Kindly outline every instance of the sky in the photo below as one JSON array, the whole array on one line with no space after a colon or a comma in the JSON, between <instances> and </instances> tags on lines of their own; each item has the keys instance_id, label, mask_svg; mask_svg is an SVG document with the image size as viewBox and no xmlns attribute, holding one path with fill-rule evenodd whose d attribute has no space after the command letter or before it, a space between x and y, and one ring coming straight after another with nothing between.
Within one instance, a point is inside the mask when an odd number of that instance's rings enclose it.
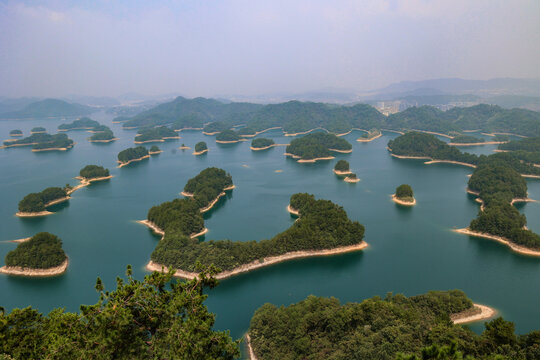
<instances>
[{"instance_id":1,"label":"sky","mask_svg":"<svg viewBox=\"0 0 540 360\"><path fill-rule=\"evenodd\" d=\"M254 95L340 89L356 92L379 88L398 81L454 77L469 79L487 79L499 77L540 78L540 0L303 0L208 0L148 1L126 0L60 1L0 1L0 95L9 97L32 96L63 96L71 94L99 96L114 96L133 92L151 95L174 93L192 96Z\"/></svg>"}]
</instances>

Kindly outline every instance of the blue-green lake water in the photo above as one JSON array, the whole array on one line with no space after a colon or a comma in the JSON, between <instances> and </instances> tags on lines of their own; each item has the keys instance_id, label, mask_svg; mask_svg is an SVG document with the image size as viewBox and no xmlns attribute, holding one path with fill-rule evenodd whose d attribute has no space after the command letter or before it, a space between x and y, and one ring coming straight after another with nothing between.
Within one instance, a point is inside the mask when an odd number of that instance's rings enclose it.
<instances>
[{"instance_id":1,"label":"blue-green lake water","mask_svg":"<svg viewBox=\"0 0 540 360\"><path fill-rule=\"evenodd\" d=\"M77 143L71 151L34 153L28 148L0 149L0 265L7 252L15 248L16 244L4 241L31 236L41 230L60 235L70 260L67 273L58 277L43 279L25 278L0 275L0 305L8 309L32 305L45 313L57 306L75 312L81 303L90 304L98 301L94 286L96 277L101 277L109 289L115 288L115 276L123 276L127 264L132 264L135 276L141 279L146 273L144 267L159 238L134 220L144 219L150 207L178 197L188 179L207 167L216 166L231 172L236 188L206 215L207 239L258 240L271 237L289 227L295 221L286 210L290 195L299 192L313 193L317 198L329 199L344 207L350 217L366 226L365 239L370 245L365 251L337 256L295 260L227 279L211 292L206 304L216 315L216 328L230 330L234 338L241 337L248 328L252 313L265 302L288 305L311 295L338 297L342 302L360 301L366 298L391 292L413 295L433 290L462 289L475 301L494 307L508 320L515 322L517 331L521 333L540 328L540 259L513 253L505 246L489 240L473 238L451 232L454 227L465 227L477 214L479 206L464 190L472 169L448 164L423 165L422 161L393 159L385 148L388 141L398 135L389 133L371 143L359 143L354 140L362 133L354 132L344 137L353 144L353 154L339 154L335 160L302 165L284 156L284 147L276 147L266 151L254 152L249 149L250 141L226 145L216 144L214 138L198 132L181 132L182 139L158 144L164 152L147 160L120 169L116 168L117 152L133 145L134 131L122 130L121 125L111 123L112 116L100 113L92 118L110 126L121 140L107 144L92 144L85 139L91 135L83 130L68 133ZM91 185L74 193L69 203L56 206L54 215L41 218L23 219L15 217L18 202L29 192L36 192L50 186L75 185L79 169L88 164L98 164L109 168L114 178L109 181ZM53 133L62 120L0 121L0 136L7 140L10 130L18 128L27 134L33 126L44 126ZM413 186L418 204L412 208L398 207L389 197L402 182ZM344 183L331 170L338 159L347 159L361 181L355 184ZM517 208L527 216L530 230L540 233L540 203L526 203ZM176 150L183 143L192 147L200 140L207 141L210 150L208 154L196 157L190 151ZM530 198L540 199L540 180L528 180ZM274 130L260 136L275 138L276 143L288 143L291 139ZM464 150L476 153L491 154L495 146L488 145ZM472 329L481 330L482 324L475 324Z\"/></svg>"}]
</instances>

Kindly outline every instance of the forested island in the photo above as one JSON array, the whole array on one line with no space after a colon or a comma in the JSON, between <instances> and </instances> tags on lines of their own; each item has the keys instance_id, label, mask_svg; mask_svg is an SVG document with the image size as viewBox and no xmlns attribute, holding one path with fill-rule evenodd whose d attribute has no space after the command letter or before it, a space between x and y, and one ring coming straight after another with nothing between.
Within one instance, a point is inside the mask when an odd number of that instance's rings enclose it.
<instances>
[{"instance_id":1,"label":"forested island","mask_svg":"<svg viewBox=\"0 0 540 360\"><path fill-rule=\"evenodd\" d=\"M31 193L27 195L19 202L17 216L22 217L28 217L43 216L53 214L53 213L46 210L46 208L53 205L70 199L70 198L65 188L55 187L50 187L38 193Z\"/></svg>"},{"instance_id":2,"label":"forested island","mask_svg":"<svg viewBox=\"0 0 540 360\"><path fill-rule=\"evenodd\" d=\"M109 178L110 176L109 170L101 166L95 165L87 165L79 171L79 177L88 181L103 178Z\"/></svg>"},{"instance_id":3,"label":"forested island","mask_svg":"<svg viewBox=\"0 0 540 360\"><path fill-rule=\"evenodd\" d=\"M293 140L286 148L286 155L299 159L298 162L313 162L320 160L332 159L334 158L331 151L343 152L345 153L352 152L352 145L346 140L335 135L322 132L316 132Z\"/></svg>"},{"instance_id":4,"label":"forested island","mask_svg":"<svg viewBox=\"0 0 540 360\"><path fill-rule=\"evenodd\" d=\"M256 151L268 149L276 145L273 139L263 138L256 138L252 140L251 144L250 149Z\"/></svg>"},{"instance_id":5,"label":"forested island","mask_svg":"<svg viewBox=\"0 0 540 360\"><path fill-rule=\"evenodd\" d=\"M412 206L416 205L416 199L414 198L414 194L413 190L411 186L407 184L403 184L397 187L395 192L392 196L392 200L398 204L408 206Z\"/></svg>"},{"instance_id":6,"label":"forested island","mask_svg":"<svg viewBox=\"0 0 540 360\"><path fill-rule=\"evenodd\" d=\"M208 148L206 142L199 142L195 145L193 155L200 155L205 153L208 152Z\"/></svg>"},{"instance_id":7,"label":"forested island","mask_svg":"<svg viewBox=\"0 0 540 360\"><path fill-rule=\"evenodd\" d=\"M154 145L152 145L149 151L149 154L152 155L156 155L163 152L158 146Z\"/></svg>"},{"instance_id":8,"label":"forested island","mask_svg":"<svg viewBox=\"0 0 540 360\"><path fill-rule=\"evenodd\" d=\"M33 128L32 128L30 133L33 134L44 133L48 132L46 130L46 128L42 127L35 127Z\"/></svg>"},{"instance_id":9,"label":"forested island","mask_svg":"<svg viewBox=\"0 0 540 360\"><path fill-rule=\"evenodd\" d=\"M236 143L242 141L244 141L236 131L232 130L226 130L217 134L216 138L216 142L219 143Z\"/></svg>"},{"instance_id":10,"label":"forested island","mask_svg":"<svg viewBox=\"0 0 540 360\"><path fill-rule=\"evenodd\" d=\"M18 137L23 136L23 132L21 130L17 129L13 130L11 130L9 134L10 136L14 137Z\"/></svg>"},{"instance_id":11,"label":"forested island","mask_svg":"<svg viewBox=\"0 0 540 360\"><path fill-rule=\"evenodd\" d=\"M13 275L32 276L52 276L61 274L66 271L68 264L68 259L62 248L62 241L55 235L45 232L40 232L26 241L19 243L16 249L8 252L5 258L5 266L0 268L0 273Z\"/></svg>"},{"instance_id":12,"label":"forested island","mask_svg":"<svg viewBox=\"0 0 540 360\"><path fill-rule=\"evenodd\" d=\"M351 172L343 179L345 182L352 183L356 183L360 181L356 174Z\"/></svg>"},{"instance_id":13,"label":"forested island","mask_svg":"<svg viewBox=\"0 0 540 360\"><path fill-rule=\"evenodd\" d=\"M382 136L382 134L380 130L373 128L375 129L372 129L363 134L360 138L357 139L358 142L369 142L374 140Z\"/></svg>"},{"instance_id":14,"label":"forested island","mask_svg":"<svg viewBox=\"0 0 540 360\"><path fill-rule=\"evenodd\" d=\"M64 124L59 125L58 128L59 131L82 130L91 130L95 128L100 126L100 123L87 117L83 117L83 118L73 121L72 123Z\"/></svg>"},{"instance_id":15,"label":"forested island","mask_svg":"<svg viewBox=\"0 0 540 360\"><path fill-rule=\"evenodd\" d=\"M349 162L345 160L339 160L335 165L333 170L335 174L340 175L346 175L351 174Z\"/></svg>"},{"instance_id":16,"label":"forested island","mask_svg":"<svg viewBox=\"0 0 540 360\"><path fill-rule=\"evenodd\" d=\"M133 148L129 148L121 151L118 155L118 162L120 163L119 167L122 167L134 162L149 158L150 156L148 150L142 146L138 146Z\"/></svg>"},{"instance_id":17,"label":"forested island","mask_svg":"<svg viewBox=\"0 0 540 360\"><path fill-rule=\"evenodd\" d=\"M225 196L225 191L234 189L231 175L223 170L215 167L211 167L203 170L196 176L188 180L181 195L192 197L195 202L202 212L210 210L220 197Z\"/></svg>"},{"instance_id":18,"label":"forested island","mask_svg":"<svg viewBox=\"0 0 540 360\"><path fill-rule=\"evenodd\" d=\"M408 297L402 295L389 293L383 298L377 296L358 303L341 304L338 299L312 296L295 304L280 307L266 303L256 311L250 323L248 334L248 344L252 360L280 359L341 360L357 359L368 360L449 360L468 359L530 360L538 358L540 343L538 330L518 337L515 333L514 324L499 317L486 323L485 330L479 335L470 329L453 323L461 323L460 319L486 309L483 319L493 317L493 310L473 303L461 290L431 291L426 294Z\"/></svg>"},{"instance_id":19,"label":"forested island","mask_svg":"<svg viewBox=\"0 0 540 360\"><path fill-rule=\"evenodd\" d=\"M163 226L170 226L152 254L148 269L161 270L162 265L177 269L177 276L192 278L197 276L197 263L207 266L213 265L219 268L221 272L216 275L217 278L224 278L273 264L291 259L313 256L321 256L361 250L368 245L363 241L364 227L357 222L349 219L343 208L327 200L315 200L314 195L304 194L295 194L291 196L289 208L299 214L300 218L287 230L268 240L243 242L226 240L201 242L191 239L185 235L186 231L174 231L175 219L172 215L168 221L171 225L163 224Z\"/></svg>"},{"instance_id":20,"label":"forested island","mask_svg":"<svg viewBox=\"0 0 540 360\"><path fill-rule=\"evenodd\" d=\"M180 139L180 138L175 131L165 126L161 126L155 128L139 130L135 138L135 144L139 144L151 142L163 142L168 139Z\"/></svg>"},{"instance_id":21,"label":"forested island","mask_svg":"<svg viewBox=\"0 0 540 360\"><path fill-rule=\"evenodd\" d=\"M114 136L114 135L113 131L109 128L107 126L101 125L99 129L101 129L99 131L94 129L93 134L92 136L87 139L91 142L96 142L105 143L115 141L119 139Z\"/></svg>"},{"instance_id":22,"label":"forested island","mask_svg":"<svg viewBox=\"0 0 540 360\"><path fill-rule=\"evenodd\" d=\"M232 127L231 126L225 123L220 121L215 121L217 122L212 122L203 127L203 134L208 135L215 135L219 133L230 129Z\"/></svg>"},{"instance_id":23,"label":"forested island","mask_svg":"<svg viewBox=\"0 0 540 360\"><path fill-rule=\"evenodd\" d=\"M6 140L3 144L3 148L26 146L32 146L32 151L36 152L39 151L52 151L57 150L64 151L72 148L74 144L73 140L68 138L66 134L56 134L52 135L44 133L37 133L21 139L17 140Z\"/></svg>"},{"instance_id":24,"label":"forested island","mask_svg":"<svg viewBox=\"0 0 540 360\"><path fill-rule=\"evenodd\" d=\"M188 197L183 199L177 199L154 206L148 211L147 218L148 223L143 223L161 235L174 233L178 236L197 237L205 233L204 219L197 203L192 199Z\"/></svg>"}]
</instances>

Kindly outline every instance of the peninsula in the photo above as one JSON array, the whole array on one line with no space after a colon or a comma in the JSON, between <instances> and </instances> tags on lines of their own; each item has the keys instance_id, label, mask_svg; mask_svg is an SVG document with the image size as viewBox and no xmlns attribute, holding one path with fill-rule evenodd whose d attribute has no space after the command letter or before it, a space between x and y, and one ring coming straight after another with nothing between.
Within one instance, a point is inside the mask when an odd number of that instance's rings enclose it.
<instances>
[{"instance_id":1,"label":"peninsula","mask_svg":"<svg viewBox=\"0 0 540 360\"><path fill-rule=\"evenodd\" d=\"M371 129L359 138L356 140L359 142L370 142L382 136L382 134L380 130L378 129Z\"/></svg>"},{"instance_id":2,"label":"peninsula","mask_svg":"<svg viewBox=\"0 0 540 360\"><path fill-rule=\"evenodd\" d=\"M195 146L194 150L193 155L201 155L209 151L207 147L207 146L206 142L198 142Z\"/></svg>"},{"instance_id":3,"label":"peninsula","mask_svg":"<svg viewBox=\"0 0 540 360\"><path fill-rule=\"evenodd\" d=\"M70 198L65 188L55 187L50 187L38 193L31 193L27 195L19 202L16 216L21 217L36 217L54 214L46 210L47 207L69 200Z\"/></svg>"},{"instance_id":4,"label":"peninsula","mask_svg":"<svg viewBox=\"0 0 540 360\"><path fill-rule=\"evenodd\" d=\"M225 123L220 121L216 121L208 124L204 126L203 130L203 134L205 135L209 135L210 136L218 134L231 128L231 125Z\"/></svg>"},{"instance_id":5,"label":"peninsula","mask_svg":"<svg viewBox=\"0 0 540 360\"><path fill-rule=\"evenodd\" d=\"M412 206L416 205L416 199L414 198L414 194L412 189L410 185L406 184L403 184L397 187L395 192L392 196L392 200L396 203L400 205L407 206Z\"/></svg>"},{"instance_id":6,"label":"peninsula","mask_svg":"<svg viewBox=\"0 0 540 360\"><path fill-rule=\"evenodd\" d=\"M345 182L352 183L356 183L360 181L360 180L355 173L349 173L344 179Z\"/></svg>"},{"instance_id":7,"label":"peninsula","mask_svg":"<svg viewBox=\"0 0 540 360\"><path fill-rule=\"evenodd\" d=\"M335 158L331 155L331 151L348 152L352 152L352 145L347 141L332 134L317 132L292 140L290 144L287 146L285 155L288 156L299 159L298 162L314 162L318 160L327 160Z\"/></svg>"},{"instance_id":8,"label":"peninsula","mask_svg":"<svg viewBox=\"0 0 540 360\"><path fill-rule=\"evenodd\" d=\"M252 140L251 144L250 149L254 151L259 151L269 149L276 146L286 146L289 144L276 144L273 139L263 138L256 138Z\"/></svg>"},{"instance_id":9,"label":"peninsula","mask_svg":"<svg viewBox=\"0 0 540 360\"><path fill-rule=\"evenodd\" d=\"M196 176L188 181L183 190L182 195L192 198L199 207L201 212L209 211L217 202L221 197L226 195L225 191L231 190L235 188L233 184L231 175L218 168L212 167L203 170Z\"/></svg>"},{"instance_id":10,"label":"peninsula","mask_svg":"<svg viewBox=\"0 0 540 360\"><path fill-rule=\"evenodd\" d=\"M118 154L118 158L119 168L120 168L134 162L140 161L144 159L148 159L150 156L148 150L142 146L137 146L139 147L130 148L123 150Z\"/></svg>"}]
</instances>

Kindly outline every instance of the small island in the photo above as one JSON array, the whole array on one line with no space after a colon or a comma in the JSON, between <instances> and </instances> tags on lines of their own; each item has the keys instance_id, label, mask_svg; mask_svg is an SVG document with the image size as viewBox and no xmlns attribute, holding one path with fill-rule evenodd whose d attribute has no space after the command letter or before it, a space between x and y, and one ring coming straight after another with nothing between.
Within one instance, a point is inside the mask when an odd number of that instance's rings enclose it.
<instances>
[{"instance_id":1,"label":"small island","mask_svg":"<svg viewBox=\"0 0 540 360\"><path fill-rule=\"evenodd\" d=\"M11 130L9 134L12 137L19 137L23 136L23 132L21 130L17 129L13 130Z\"/></svg>"},{"instance_id":2,"label":"small island","mask_svg":"<svg viewBox=\"0 0 540 360\"><path fill-rule=\"evenodd\" d=\"M139 130L134 140L135 144L140 144L154 142L165 142L165 140L174 139L180 139L180 138L175 131L165 126L161 126L155 128Z\"/></svg>"},{"instance_id":3,"label":"small island","mask_svg":"<svg viewBox=\"0 0 540 360\"><path fill-rule=\"evenodd\" d=\"M216 139L216 143L226 144L231 143L235 143L243 141L245 141L236 131L232 130L226 130L217 134Z\"/></svg>"},{"instance_id":4,"label":"small island","mask_svg":"<svg viewBox=\"0 0 540 360\"><path fill-rule=\"evenodd\" d=\"M58 130L60 131L83 130L91 130L95 128L100 126L100 123L87 117L83 117L83 118L76 120L71 123L66 124L62 124L58 126Z\"/></svg>"},{"instance_id":5,"label":"small island","mask_svg":"<svg viewBox=\"0 0 540 360\"><path fill-rule=\"evenodd\" d=\"M215 135L226 130L230 129L231 127L230 125L223 122L218 121L207 124L203 129L203 134L211 136L211 135Z\"/></svg>"},{"instance_id":6,"label":"small island","mask_svg":"<svg viewBox=\"0 0 540 360\"><path fill-rule=\"evenodd\" d=\"M382 136L382 134L380 130L375 128L368 131L359 138L356 140L359 142L370 142Z\"/></svg>"},{"instance_id":7,"label":"small island","mask_svg":"<svg viewBox=\"0 0 540 360\"><path fill-rule=\"evenodd\" d=\"M256 138L252 140L251 144L250 149L254 151L259 151L269 149L275 146L285 145L283 144L276 144L273 139L263 138Z\"/></svg>"},{"instance_id":8,"label":"small island","mask_svg":"<svg viewBox=\"0 0 540 360\"><path fill-rule=\"evenodd\" d=\"M207 146L206 142L198 142L195 146L194 150L193 155L201 155L209 151L207 147Z\"/></svg>"},{"instance_id":9,"label":"small island","mask_svg":"<svg viewBox=\"0 0 540 360\"><path fill-rule=\"evenodd\" d=\"M42 232L33 236L26 241L20 242L16 249L9 252L5 258L5 266L0 267L0 273L11 275L26 276L34 276L39 277L60 275L66 271L68 264L68 259L62 247L62 241L55 235L46 232Z\"/></svg>"},{"instance_id":10,"label":"small island","mask_svg":"<svg viewBox=\"0 0 540 360\"><path fill-rule=\"evenodd\" d=\"M95 165L87 165L79 171L79 176L76 178L82 181L80 182L85 182L89 183L93 182L106 180L112 178L110 174L109 170L101 166ZM73 187L70 193L75 191Z\"/></svg>"},{"instance_id":11,"label":"small island","mask_svg":"<svg viewBox=\"0 0 540 360\"><path fill-rule=\"evenodd\" d=\"M192 149L188 146L186 146L183 142L182 145L177 149L183 150L187 150Z\"/></svg>"},{"instance_id":12,"label":"small island","mask_svg":"<svg viewBox=\"0 0 540 360\"><path fill-rule=\"evenodd\" d=\"M30 133L32 134L47 133L46 128L42 127L35 127L31 129Z\"/></svg>"},{"instance_id":13,"label":"small island","mask_svg":"<svg viewBox=\"0 0 540 360\"><path fill-rule=\"evenodd\" d=\"M27 137L18 140L12 139L4 141L2 149L3 148L32 146L32 152L45 151L65 151L73 147L74 143L73 140L69 139L66 134L58 134L52 135L44 133L39 133L37 134L33 134Z\"/></svg>"},{"instance_id":14,"label":"small island","mask_svg":"<svg viewBox=\"0 0 540 360\"><path fill-rule=\"evenodd\" d=\"M154 145L152 145L149 151L149 155L155 155L159 154L163 152L158 146Z\"/></svg>"},{"instance_id":15,"label":"small island","mask_svg":"<svg viewBox=\"0 0 540 360\"><path fill-rule=\"evenodd\" d=\"M225 191L231 190L235 188L233 184L231 175L227 173L223 170L215 167L211 167L202 171L195 177L189 180L185 186L182 195L192 198L199 207L201 212L209 211L218 201L221 197L226 195Z\"/></svg>"},{"instance_id":16,"label":"small island","mask_svg":"<svg viewBox=\"0 0 540 360\"><path fill-rule=\"evenodd\" d=\"M142 146L138 146L133 148L129 148L121 151L118 155L118 159L119 167L120 168L129 164L133 162L141 161L150 157L148 150Z\"/></svg>"},{"instance_id":17,"label":"small island","mask_svg":"<svg viewBox=\"0 0 540 360\"><path fill-rule=\"evenodd\" d=\"M335 165L333 170L335 174L340 176L352 174L352 172L350 170L350 166L348 161L344 160L339 160Z\"/></svg>"},{"instance_id":18,"label":"small island","mask_svg":"<svg viewBox=\"0 0 540 360\"><path fill-rule=\"evenodd\" d=\"M349 173L344 179L345 182L352 183L356 183L360 181L360 180L355 173Z\"/></svg>"},{"instance_id":19,"label":"small island","mask_svg":"<svg viewBox=\"0 0 540 360\"><path fill-rule=\"evenodd\" d=\"M298 162L315 162L319 160L329 160L335 158L330 151L334 151L348 153L352 152L352 145L347 141L335 135L321 132L317 132L295 139L287 146L285 155L298 159Z\"/></svg>"},{"instance_id":20,"label":"small island","mask_svg":"<svg viewBox=\"0 0 540 360\"><path fill-rule=\"evenodd\" d=\"M50 187L38 193L31 193L27 195L19 202L16 216L21 217L34 217L50 215L53 213L46 210L47 207L66 201L70 199L68 192L65 188L55 187Z\"/></svg>"},{"instance_id":21,"label":"small island","mask_svg":"<svg viewBox=\"0 0 540 360\"><path fill-rule=\"evenodd\" d=\"M396 203L400 205L407 206L412 206L416 205L416 200L415 200L413 191L411 186L407 184L402 184L396 188L395 194L392 195L392 200Z\"/></svg>"},{"instance_id":22,"label":"small island","mask_svg":"<svg viewBox=\"0 0 540 360\"><path fill-rule=\"evenodd\" d=\"M106 143L118 140L110 129L108 130L94 133L91 137L87 138L89 142L98 143Z\"/></svg>"}]
</instances>

